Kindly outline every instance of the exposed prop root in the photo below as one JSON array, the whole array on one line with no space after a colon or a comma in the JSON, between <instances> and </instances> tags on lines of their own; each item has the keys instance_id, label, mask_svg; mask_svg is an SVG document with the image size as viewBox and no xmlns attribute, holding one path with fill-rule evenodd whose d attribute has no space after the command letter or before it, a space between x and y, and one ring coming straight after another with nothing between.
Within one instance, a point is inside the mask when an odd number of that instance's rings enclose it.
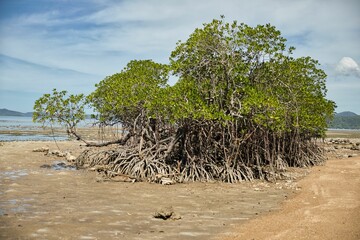
<instances>
[{"instance_id":1,"label":"exposed prop root","mask_svg":"<svg viewBox=\"0 0 360 240\"><path fill-rule=\"evenodd\" d=\"M225 126L212 121L187 121L178 127L176 131L170 129L161 131L156 129L168 129L166 125L155 128L145 124L143 130L134 131L135 135L122 144L105 148L94 148L85 150L75 161L77 168L88 168L102 173L104 180L135 181L145 181L166 184L173 184L177 182L185 182L200 181L204 182L219 181L232 183L257 179L273 181L288 167L304 167L318 165L324 162L325 158L322 150L315 141L305 135L301 135L295 131L281 134L257 127L241 132L237 129L245 129L232 121Z\"/></svg>"}]
</instances>

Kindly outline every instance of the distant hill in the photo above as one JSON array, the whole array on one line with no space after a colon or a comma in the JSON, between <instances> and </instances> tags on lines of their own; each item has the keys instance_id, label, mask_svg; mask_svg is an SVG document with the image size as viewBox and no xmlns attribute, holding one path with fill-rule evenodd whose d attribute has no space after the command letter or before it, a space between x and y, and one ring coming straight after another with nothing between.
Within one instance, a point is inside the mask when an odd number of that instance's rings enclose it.
<instances>
[{"instance_id":1,"label":"distant hill","mask_svg":"<svg viewBox=\"0 0 360 240\"><path fill-rule=\"evenodd\" d=\"M329 123L329 128L340 129L360 129L360 115L356 115L358 114L352 112L346 111L347 112L343 112L335 114L334 119L330 122Z\"/></svg>"},{"instance_id":2,"label":"distant hill","mask_svg":"<svg viewBox=\"0 0 360 240\"><path fill-rule=\"evenodd\" d=\"M33 113L31 112L24 113L16 111L10 110L3 108L4 109L0 109L0 116L17 116L32 117Z\"/></svg>"},{"instance_id":3,"label":"distant hill","mask_svg":"<svg viewBox=\"0 0 360 240\"><path fill-rule=\"evenodd\" d=\"M345 112L337 113L336 116L345 117L349 117L360 116L355 113L350 111L343 111Z\"/></svg>"},{"instance_id":4,"label":"distant hill","mask_svg":"<svg viewBox=\"0 0 360 240\"><path fill-rule=\"evenodd\" d=\"M23 116L24 114L20 112L10 110L3 108L5 109L0 109L0 116Z\"/></svg>"},{"instance_id":5,"label":"distant hill","mask_svg":"<svg viewBox=\"0 0 360 240\"><path fill-rule=\"evenodd\" d=\"M24 116L28 117L32 117L33 116L33 112L26 112L28 113L24 113Z\"/></svg>"}]
</instances>

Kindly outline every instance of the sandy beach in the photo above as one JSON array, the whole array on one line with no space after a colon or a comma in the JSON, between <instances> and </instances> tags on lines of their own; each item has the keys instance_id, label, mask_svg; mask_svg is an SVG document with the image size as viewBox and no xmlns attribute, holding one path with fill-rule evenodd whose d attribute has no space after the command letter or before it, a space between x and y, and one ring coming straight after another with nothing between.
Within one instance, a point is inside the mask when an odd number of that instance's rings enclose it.
<instances>
[{"instance_id":1,"label":"sandy beach","mask_svg":"<svg viewBox=\"0 0 360 240\"><path fill-rule=\"evenodd\" d=\"M340 239L353 240L360 239L360 157L355 158L339 159L332 159L327 162L325 166L314 167L311 174L299 182L298 186L302 190L291 198L284 201L281 205L281 209L270 214L266 214L234 228L231 236L222 239L226 240L247 239L327 239Z\"/></svg>"},{"instance_id":2,"label":"sandy beach","mask_svg":"<svg viewBox=\"0 0 360 240\"><path fill-rule=\"evenodd\" d=\"M191 183L166 186L148 183L96 182L96 172L81 170L47 168L43 166L53 166L65 159L31 151L36 148L47 147L51 149L57 149L55 142L25 142L2 142L0 148L0 239L197 239L201 240L210 239L360 239L360 157L340 158L333 157L325 165L307 169L298 169L290 173L292 180L277 181L273 183L257 181L237 184L213 183ZM78 142L64 141L58 143L61 150L70 152L75 156L85 148ZM168 208L172 208L177 217L173 219L165 220L154 218L154 213Z\"/></svg>"}]
</instances>

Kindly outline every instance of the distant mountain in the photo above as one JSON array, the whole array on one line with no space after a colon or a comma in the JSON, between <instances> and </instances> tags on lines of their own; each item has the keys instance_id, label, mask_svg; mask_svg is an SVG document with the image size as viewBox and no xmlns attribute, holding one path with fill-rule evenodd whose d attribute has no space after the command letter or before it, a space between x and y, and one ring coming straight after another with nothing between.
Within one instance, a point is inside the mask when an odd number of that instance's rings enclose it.
<instances>
[{"instance_id":1,"label":"distant mountain","mask_svg":"<svg viewBox=\"0 0 360 240\"><path fill-rule=\"evenodd\" d=\"M4 109L0 109L0 116L17 116L32 117L33 113L31 112L24 113L16 111L10 110L3 108Z\"/></svg>"},{"instance_id":2,"label":"distant mountain","mask_svg":"<svg viewBox=\"0 0 360 240\"><path fill-rule=\"evenodd\" d=\"M360 116L355 113L350 111L343 111L345 112L337 113L336 116L347 117Z\"/></svg>"},{"instance_id":3,"label":"distant mountain","mask_svg":"<svg viewBox=\"0 0 360 240\"><path fill-rule=\"evenodd\" d=\"M23 116L24 114L20 112L10 110L3 108L5 109L0 109L0 116Z\"/></svg>"},{"instance_id":4,"label":"distant mountain","mask_svg":"<svg viewBox=\"0 0 360 240\"><path fill-rule=\"evenodd\" d=\"M328 127L330 128L339 129L360 129L360 115L356 115L358 114L352 112L346 111L347 112L343 112L335 114L334 119L328 123Z\"/></svg>"},{"instance_id":5,"label":"distant mountain","mask_svg":"<svg viewBox=\"0 0 360 240\"><path fill-rule=\"evenodd\" d=\"M28 112L23 114L25 115L23 116L28 117L32 117L33 116L33 112Z\"/></svg>"}]
</instances>

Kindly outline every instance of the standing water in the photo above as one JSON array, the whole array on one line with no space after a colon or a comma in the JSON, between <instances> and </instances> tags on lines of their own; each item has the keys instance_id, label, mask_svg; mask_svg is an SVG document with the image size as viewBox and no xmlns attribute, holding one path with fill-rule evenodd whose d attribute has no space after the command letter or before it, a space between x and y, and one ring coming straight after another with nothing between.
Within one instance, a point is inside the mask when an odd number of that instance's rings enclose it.
<instances>
[{"instance_id":1,"label":"standing water","mask_svg":"<svg viewBox=\"0 0 360 240\"><path fill-rule=\"evenodd\" d=\"M13 116L0 116L0 141L33 141L60 140L67 140L68 138L64 131L60 132L61 128L62 127L58 126L53 127L57 130L54 134L49 127L44 129L41 124L35 123L33 122L31 117Z\"/></svg>"}]
</instances>

